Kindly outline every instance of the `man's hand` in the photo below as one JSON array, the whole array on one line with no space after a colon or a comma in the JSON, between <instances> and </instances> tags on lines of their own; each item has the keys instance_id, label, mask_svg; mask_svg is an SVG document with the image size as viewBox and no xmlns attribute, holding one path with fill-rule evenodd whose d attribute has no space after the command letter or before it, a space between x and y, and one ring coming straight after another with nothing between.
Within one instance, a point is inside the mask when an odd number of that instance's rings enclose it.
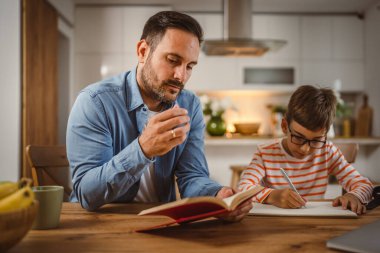
<instances>
[{"instance_id":1,"label":"man's hand","mask_svg":"<svg viewBox=\"0 0 380 253\"><path fill-rule=\"evenodd\" d=\"M249 212L252 208L253 207L251 198L250 198L238 206L236 210L235 210L219 216L217 217L226 221L233 222L234 222L242 220ZM219 198L223 199L231 196L235 194L236 193L232 188L228 187L224 187L217 193L216 197Z\"/></svg>"},{"instance_id":2,"label":"man's hand","mask_svg":"<svg viewBox=\"0 0 380 253\"><path fill-rule=\"evenodd\" d=\"M360 214L364 214L366 212L366 208L355 195L350 193L347 193L342 196L335 198L332 204L332 205L336 207L341 205L343 209L345 209L350 208L351 210L352 211L360 215Z\"/></svg>"},{"instance_id":3,"label":"man's hand","mask_svg":"<svg viewBox=\"0 0 380 253\"><path fill-rule=\"evenodd\" d=\"M172 108L167 110L152 117L148 122L138 140L142 150L146 157L151 158L158 156L163 155L170 151L171 149L185 141L187 132L190 130L190 125L189 123L190 119L187 114L187 110L180 108L177 105Z\"/></svg>"},{"instance_id":4,"label":"man's hand","mask_svg":"<svg viewBox=\"0 0 380 253\"><path fill-rule=\"evenodd\" d=\"M278 190L273 190L269 195L264 201L264 203L269 204L271 204L278 207L283 208L291 209L300 208L306 204L306 200L304 199L295 192L292 190L288 188L284 189Z\"/></svg>"}]
</instances>

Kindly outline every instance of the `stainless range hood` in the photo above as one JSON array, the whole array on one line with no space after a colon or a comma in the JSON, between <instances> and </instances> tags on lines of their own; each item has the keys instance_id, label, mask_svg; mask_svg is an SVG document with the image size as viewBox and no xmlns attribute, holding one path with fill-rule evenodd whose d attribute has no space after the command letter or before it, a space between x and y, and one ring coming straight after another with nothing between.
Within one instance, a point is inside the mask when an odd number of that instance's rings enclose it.
<instances>
[{"instance_id":1,"label":"stainless range hood","mask_svg":"<svg viewBox=\"0 0 380 253\"><path fill-rule=\"evenodd\" d=\"M207 40L203 43L202 49L206 55L223 56L260 56L269 51L275 51L285 45L287 41L270 39L259 39L261 40L252 39L251 33L252 15L252 10L251 6L252 0L224 0L224 15L223 19L224 23L224 40Z\"/></svg>"}]
</instances>

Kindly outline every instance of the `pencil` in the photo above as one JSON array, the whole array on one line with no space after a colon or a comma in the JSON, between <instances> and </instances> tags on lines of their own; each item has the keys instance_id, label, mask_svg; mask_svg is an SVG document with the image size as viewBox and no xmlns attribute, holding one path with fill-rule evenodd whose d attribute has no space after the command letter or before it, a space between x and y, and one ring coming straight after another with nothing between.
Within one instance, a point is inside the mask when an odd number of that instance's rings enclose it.
<instances>
[{"instance_id":1,"label":"pencil","mask_svg":"<svg viewBox=\"0 0 380 253\"><path fill-rule=\"evenodd\" d=\"M283 176L292 190L295 192L303 199L301 195L299 193L295 187L287 174L283 168L280 168L280 170Z\"/></svg>"}]
</instances>

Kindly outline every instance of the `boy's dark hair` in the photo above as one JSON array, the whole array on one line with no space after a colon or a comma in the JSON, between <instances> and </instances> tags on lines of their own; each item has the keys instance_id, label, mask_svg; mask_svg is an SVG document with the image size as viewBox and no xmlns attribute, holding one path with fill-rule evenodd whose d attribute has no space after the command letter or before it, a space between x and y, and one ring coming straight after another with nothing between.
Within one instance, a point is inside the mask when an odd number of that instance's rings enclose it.
<instances>
[{"instance_id":1,"label":"boy's dark hair","mask_svg":"<svg viewBox=\"0 0 380 253\"><path fill-rule=\"evenodd\" d=\"M163 11L157 13L148 19L144 27L143 32L140 39L145 39L153 52L158 44L161 40L165 33L167 29L172 28L179 29L194 34L198 39L200 45L203 40L203 31L199 23L195 19L190 16L186 14L174 11Z\"/></svg>"},{"instance_id":2,"label":"boy's dark hair","mask_svg":"<svg viewBox=\"0 0 380 253\"><path fill-rule=\"evenodd\" d=\"M309 85L303 85L298 88L292 95L289 102L288 107L286 114L286 119L289 125L293 119L295 121L304 127L312 131L316 131L322 129L328 131L334 119L336 110L337 99L332 89L326 88L319 88Z\"/></svg>"}]
</instances>

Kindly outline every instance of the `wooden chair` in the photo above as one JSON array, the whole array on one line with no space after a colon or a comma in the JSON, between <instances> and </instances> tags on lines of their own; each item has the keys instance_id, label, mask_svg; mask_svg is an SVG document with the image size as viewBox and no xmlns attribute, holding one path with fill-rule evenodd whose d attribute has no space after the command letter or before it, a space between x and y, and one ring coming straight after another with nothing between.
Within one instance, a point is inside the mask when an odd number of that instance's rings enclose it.
<instances>
[{"instance_id":1,"label":"wooden chair","mask_svg":"<svg viewBox=\"0 0 380 253\"><path fill-rule=\"evenodd\" d=\"M50 185L60 185L64 187L64 201L68 201L70 195L72 190L70 179L69 163L67 159L65 146L48 146L28 145L26 148L26 152L27 158L32 169L32 176L35 186Z\"/></svg>"},{"instance_id":2,"label":"wooden chair","mask_svg":"<svg viewBox=\"0 0 380 253\"><path fill-rule=\"evenodd\" d=\"M341 151L347 161L347 162L351 163L355 162L359 147L357 143L338 143L340 144L335 144ZM241 175L244 170L248 165L231 165L230 168L232 171L231 184L229 185L233 188L236 188L239 181ZM329 183L333 183L336 180L334 176L329 178Z\"/></svg>"},{"instance_id":3,"label":"wooden chair","mask_svg":"<svg viewBox=\"0 0 380 253\"><path fill-rule=\"evenodd\" d=\"M230 187L236 189L241 175L244 170L245 169L246 169L248 165L231 165L230 168L232 171L232 175L231 180Z\"/></svg>"},{"instance_id":4,"label":"wooden chair","mask_svg":"<svg viewBox=\"0 0 380 253\"><path fill-rule=\"evenodd\" d=\"M359 145L356 143L337 143L339 144L335 144L341 151L345 158L347 162L352 163L354 163L356 159L357 154L359 149Z\"/></svg>"}]
</instances>

